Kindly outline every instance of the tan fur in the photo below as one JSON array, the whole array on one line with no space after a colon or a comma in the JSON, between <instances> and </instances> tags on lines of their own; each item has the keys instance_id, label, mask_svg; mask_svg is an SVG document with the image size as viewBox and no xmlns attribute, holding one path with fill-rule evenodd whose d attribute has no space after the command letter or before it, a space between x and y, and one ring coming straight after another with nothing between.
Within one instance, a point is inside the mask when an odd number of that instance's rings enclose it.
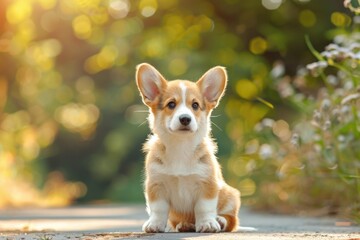
<instances>
[{"instance_id":1,"label":"tan fur","mask_svg":"<svg viewBox=\"0 0 360 240\"><path fill-rule=\"evenodd\" d=\"M200 216L201 211L208 211L196 204L200 200L209 205L209 211L211 211L212 202L217 201L215 208L217 221L223 231L232 231L236 230L239 222L237 217L240 206L240 192L225 183L221 172L221 168L215 156L217 148L215 143L210 137L210 113L217 105L224 92L226 85L226 73L224 68L218 67L211 69L200 78L196 83L184 80L176 80L168 82L155 68L148 64L142 64L137 67L136 81L144 102L150 109L149 122L153 134L143 146L146 153L145 166L145 194L150 213L150 220L144 224L144 232L159 232L164 231L164 222L163 215L167 214L169 226L178 231L190 231L213 232L219 230L216 223L212 222L206 223L206 216L203 220L205 223L201 223L196 214ZM196 121L190 130L181 131L181 129L169 130L167 125L175 118L176 111L182 107L184 112L192 116L191 121ZM177 108L172 109L168 106L169 102L175 102ZM192 108L193 103L199 103L199 109ZM152 204L161 204L155 205L156 209L151 209ZM218 77L222 82L214 82ZM160 207L164 205L164 210Z\"/></svg>"}]
</instances>

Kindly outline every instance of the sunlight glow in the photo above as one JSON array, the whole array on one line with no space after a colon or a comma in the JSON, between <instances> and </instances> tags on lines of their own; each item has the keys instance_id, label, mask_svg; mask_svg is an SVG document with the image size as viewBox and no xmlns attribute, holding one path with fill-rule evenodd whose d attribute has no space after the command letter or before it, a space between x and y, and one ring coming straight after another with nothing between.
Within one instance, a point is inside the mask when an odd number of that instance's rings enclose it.
<instances>
[{"instance_id":1,"label":"sunlight glow","mask_svg":"<svg viewBox=\"0 0 360 240\"><path fill-rule=\"evenodd\" d=\"M9 23L14 24L20 23L22 21L30 17L32 13L31 1L23 0L15 0L17 1L13 1L7 9L6 13L6 17Z\"/></svg>"},{"instance_id":2,"label":"sunlight glow","mask_svg":"<svg viewBox=\"0 0 360 240\"><path fill-rule=\"evenodd\" d=\"M304 10L300 12L299 17L299 22L305 27L311 27L315 25L316 23L316 16L314 12L309 10Z\"/></svg>"},{"instance_id":3,"label":"sunlight glow","mask_svg":"<svg viewBox=\"0 0 360 240\"><path fill-rule=\"evenodd\" d=\"M119 52L118 48L114 45L105 45L100 51L99 53L92 56L87 59L84 66L85 70L90 73L96 73L102 71L111 67L114 65L117 58L119 54Z\"/></svg>"},{"instance_id":4,"label":"sunlight glow","mask_svg":"<svg viewBox=\"0 0 360 240\"><path fill-rule=\"evenodd\" d=\"M155 14L156 11L158 7L158 4L156 0L141 0L139 4L139 9L141 13L144 17L150 17Z\"/></svg>"},{"instance_id":5,"label":"sunlight glow","mask_svg":"<svg viewBox=\"0 0 360 240\"><path fill-rule=\"evenodd\" d=\"M250 40L249 50L254 54L262 54L266 51L268 47L268 43L267 42L264 38L260 37L256 37Z\"/></svg>"},{"instance_id":6,"label":"sunlight glow","mask_svg":"<svg viewBox=\"0 0 360 240\"><path fill-rule=\"evenodd\" d=\"M37 1L41 6L43 8L47 10L54 8L57 2L56 0L37 0Z\"/></svg>"},{"instance_id":7,"label":"sunlight glow","mask_svg":"<svg viewBox=\"0 0 360 240\"><path fill-rule=\"evenodd\" d=\"M333 12L331 15L331 21L334 25L338 27L342 27L349 26L351 23L351 18L347 15L343 13L339 12Z\"/></svg>"},{"instance_id":8,"label":"sunlight glow","mask_svg":"<svg viewBox=\"0 0 360 240\"><path fill-rule=\"evenodd\" d=\"M85 134L90 133L87 131L92 131L95 126L100 114L99 109L95 105L89 104L84 105L80 104L70 103L58 108L56 111L55 116L56 120L60 122L64 127L73 132L77 132Z\"/></svg>"},{"instance_id":9,"label":"sunlight glow","mask_svg":"<svg viewBox=\"0 0 360 240\"><path fill-rule=\"evenodd\" d=\"M91 36L92 32L92 26L91 21L88 16L84 15L80 15L74 19L72 23L73 29L77 37L81 39L87 39Z\"/></svg>"},{"instance_id":10,"label":"sunlight glow","mask_svg":"<svg viewBox=\"0 0 360 240\"><path fill-rule=\"evenodd\" d=\"M262 0L262 4L266 9L270 10L274 10L280 7L282 3L282 0Z\"/></svg>"},{"instance_id":11,"label":"sunlight glow","mask_svg":"<svg viewBox=\"0 0 360 240\"><path fill-rule=\"evenodd\" d=\"M259 91L257 86L251 81L246 79L241 79L243 80L239 80L236 84L236 91L239 96L245 99L253 99L258 95Z\"/></svg>"},{"instance_id":12,"label":"sunlight glow","mask_svg":"<svg viewBox=\"0 0 360 240\"><path fill-rule=\"evenodd\" d=\"M252 179L248 178L245 179L239 182L238 187L238 188L241 192L241 195L244 196L250 196L254 194L256 190L256 184Z\"/></svg>"},{"instance_id":13,"label":"sunlight glow","mask_svg":"<svg viewBox=\"0 0 360 240\"><path fill-rule=\"evenodd\" d=\"M174 58L174 59L170 61L169 66L169 72L175 76L178 76L183 74L187 71L188 67L187 61L184 60L186 59L180 58Z\"/></svg>"},{"instance_id":14,"label":"sunlight glow","mask_svg":"<svg viewBox=\"0 0 360 240\"><path fill-rule=\"evenodd\" d=\"M125 18L128 14L130 10L130 2L127 0L111 0L109 3L109 7L108 9L109 13L113 18L118 19Z\"/></svg>"}]
</instances>

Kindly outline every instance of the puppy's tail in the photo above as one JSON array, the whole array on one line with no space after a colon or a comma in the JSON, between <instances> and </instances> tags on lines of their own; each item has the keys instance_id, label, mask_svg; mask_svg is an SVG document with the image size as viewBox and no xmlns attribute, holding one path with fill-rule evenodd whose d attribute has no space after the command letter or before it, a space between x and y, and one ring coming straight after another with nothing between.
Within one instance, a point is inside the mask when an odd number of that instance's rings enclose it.
<instances>
[{"instance_id":1,"label":"puppy's tail","mask_svg":"<svg viewBox=\"0 0 360 240\"><path fill-rule=\"evenodd\" d=\"M250 227L238 226L237 231L240 232L252 232L257 231L259 230L253 227Z\"/></svg>"}]
</instances>

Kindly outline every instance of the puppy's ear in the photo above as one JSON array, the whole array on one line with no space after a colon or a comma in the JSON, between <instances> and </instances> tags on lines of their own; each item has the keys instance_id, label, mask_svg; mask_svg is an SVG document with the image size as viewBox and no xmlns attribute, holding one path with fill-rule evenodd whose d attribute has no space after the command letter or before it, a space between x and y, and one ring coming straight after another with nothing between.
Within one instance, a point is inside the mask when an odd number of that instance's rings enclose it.
<instances>
[{"instance_id":1,"label":"puppy's ear","mask_svg":"<svg viewBox=\"0 0 360 240\"><path fill-rule=\"evenodd\" d=\"M207 104L210 109L215 108L223 95L226 87L227 81L227 74L225 68L220 66L215 66L217 67L212 68L205 73L198 81L197 84L206 101Z\"/></svg>"},{"instance_id":2,"label":"puppy's ear","mask_svg":"<svg viewBox=\"0 0 360 240\"><path fill-rule=\"evenodd\" d=\"M151 65L146 63L142 63L137 66L136 77L136 81L137 85L142 97L143 101L146 105L150 106L157 101L160 94L162 90L166 85L166 81L162 75L152 66Z\"/></svg>"}]
</instances>

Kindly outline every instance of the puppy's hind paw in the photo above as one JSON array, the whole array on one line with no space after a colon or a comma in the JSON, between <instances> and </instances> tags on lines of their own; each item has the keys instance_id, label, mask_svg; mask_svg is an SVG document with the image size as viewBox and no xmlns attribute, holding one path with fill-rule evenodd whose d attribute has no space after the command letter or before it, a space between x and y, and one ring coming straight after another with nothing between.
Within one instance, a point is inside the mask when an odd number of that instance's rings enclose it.
<instances>
[{"instance_id":1,"label":"puppy's hind paw","mask_svg":"<svg viewBox=\"0 0 360 240\"><path fill-rule=\"evenodd\" d=\"M221 230L221 231L225 231L225 230L227 226L227 222L226 218L225 218L221 216L217 216L216 219L220 226Z\"/></svg>"},{"instance_id":2,"label":"puppy's hind paw","mask_svg":"<svg viewBox=\"0 0 360 240\"><path fill-rule=\"evenodd\" d=\"M215 218L211 218L211 219L202 220L202 221L196 223L196 232L209 233L220 232L221 230L220 224L218 222Z\"/></svg>"},{"instance_id":3,"label":"puppy's hind paw","mask_svg":"<svg viewBox=\"0 0 360 240\"><path fill-rule=\"evenodd\" d=\"M177 232L195 232L195 225L191 223L183 222L181 222L177 224L176 229Z\"/></svg>"},{"instance_id":4,"label":"puppy's hind paw","mask_svg":"<svg viewBox=\"0 0 360 240\"><path fill-rule=\"evenodd\" d=\"M164 232L166 227L166 223L163 223L163 221L155 221L150 219L144 223L142 227L142 229L144 232L151 233L157 233Z\"/></svg>"}]
</instances>

